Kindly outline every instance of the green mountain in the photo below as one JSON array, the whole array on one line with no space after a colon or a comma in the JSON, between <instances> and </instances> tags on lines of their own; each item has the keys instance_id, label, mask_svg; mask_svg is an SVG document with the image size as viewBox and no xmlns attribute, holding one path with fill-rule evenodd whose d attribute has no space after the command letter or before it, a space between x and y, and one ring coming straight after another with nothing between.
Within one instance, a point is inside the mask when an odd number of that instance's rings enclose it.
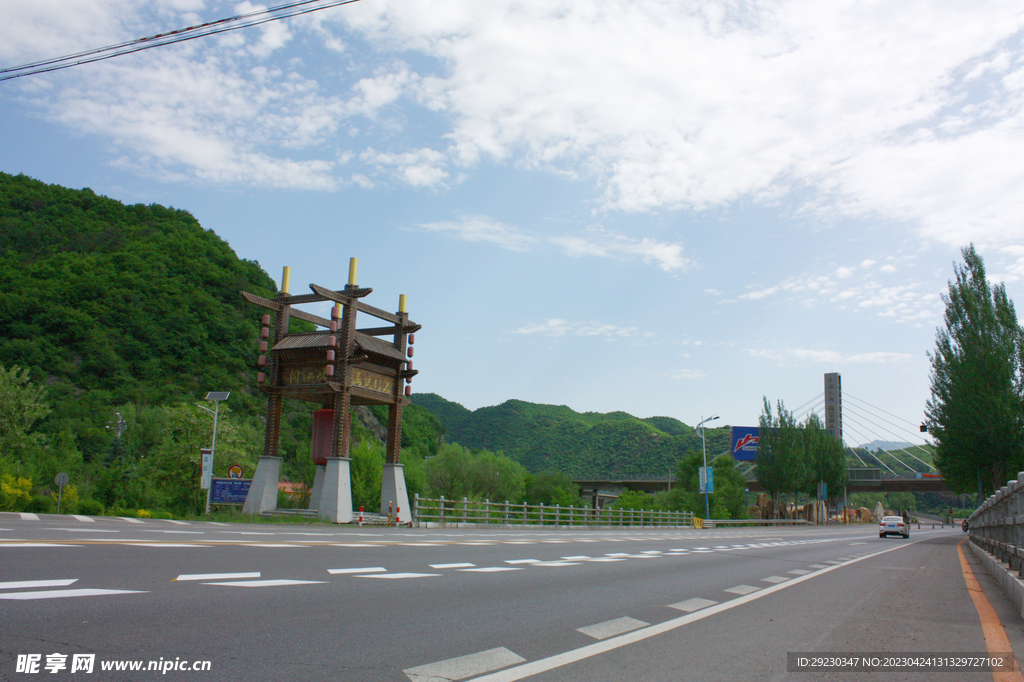
<instances>
[{"instance_id":1,"label":"green mountain","mask_svg":"<svg viewBox=\"0 0 1024 682\"><path fill-rule=\"evenodd\" d=\"M413 404L425 408L439 419L445 430L445 440L471 448L480 448L502 453L518 461L532 472L556 470L577 478L628 478L659 477L675 470L677 461L690 451L700 452L702 440L694 429L673 418L659 416L641 420L624 412L600 413L578 413L565 406L544 405L515 400L473 411L434 394L413 394ZM710 456L728 450L729 428L707 430L707 448Z\"/></svg>"}]
</instances>

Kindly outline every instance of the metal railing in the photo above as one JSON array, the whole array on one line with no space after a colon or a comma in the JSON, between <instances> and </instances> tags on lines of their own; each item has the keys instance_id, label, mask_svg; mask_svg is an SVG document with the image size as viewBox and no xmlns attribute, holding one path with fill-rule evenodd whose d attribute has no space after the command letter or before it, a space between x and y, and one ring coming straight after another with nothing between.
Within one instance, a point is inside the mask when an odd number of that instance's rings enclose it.
<instances>
[{"instance_id":1,"label":"metal railing","mask_svg":"<svg viewBox=\"0 0 1024 682\"><path fill-rule=\"evenodd\" d=\"M1017 480L1011 480L981 504L977 510L968 518L970 539L974 544L990 553L1024 578L1024 472L1019 472Z\"/></svg>"},{"instance_id":2,"label":"metal railing","mask_svg":"<svg viewBox=\"0 0 1024 682\"><path fill-rule=\"evenodd\" d=\"M599 509L568 507L553 505L502 502L458 500L423 498L416 494L412 503L413 525L456 526L466 524L485 524L553 526L668 527L694 527L694 514L689 512L618 509Z\"/></svg>"}]
</instances>

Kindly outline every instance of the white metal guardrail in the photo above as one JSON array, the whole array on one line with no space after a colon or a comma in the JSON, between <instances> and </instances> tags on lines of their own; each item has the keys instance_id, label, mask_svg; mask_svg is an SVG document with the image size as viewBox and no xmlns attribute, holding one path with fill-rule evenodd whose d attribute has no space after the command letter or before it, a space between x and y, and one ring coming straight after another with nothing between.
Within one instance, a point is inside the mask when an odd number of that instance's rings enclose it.
<instances>
[{"instance_id":1,"label":"white metal guardrail","mask_svg":"<svg viewBox=\"0 0 1024 682\"><path fill-rule=\"evenodd\" d=\"M416 494L412 503L413 524L423 527L480 524L574 526L671 527L694 527L694 516L692 512L616 509L595 509L519 503L502 502L459 500L423 498Z\"/></svg>"},{"instance_id":2,"label":"white metal guardrail","mask_svg":"<svg viewBox=\"0 0 1024 682\"><path fill-rule=\"evenodd\" d=\"M968 518L970 541L993 555L1000 561L1006 564L1024 578L1024 472L1019 472L1017 480L1011 480L981 504L977 510Z\"/></svg>"}]
</instances>

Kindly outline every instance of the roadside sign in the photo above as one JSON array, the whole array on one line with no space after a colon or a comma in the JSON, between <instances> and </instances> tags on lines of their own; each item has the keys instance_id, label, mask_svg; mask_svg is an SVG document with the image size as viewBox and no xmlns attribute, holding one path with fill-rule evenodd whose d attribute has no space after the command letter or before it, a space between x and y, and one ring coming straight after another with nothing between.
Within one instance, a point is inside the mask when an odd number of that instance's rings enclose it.
<instances>
[{"instance_id":1,"label":"roadside sign","mask_svg":"<svg viewBox=\"0 0 1024 682\"><path fill-rule=\"evenodd\" d=\"M210 504L219 504L240 505L244 504L252 481L252 479L240 479L215 477L211 479L210 500Z\"/></svg>"},{"instance_id":2,"label":"roadside sign","mask_svg":"<svg viewBox=\"0 0 1024 682\"><path fill-rule=\"evenodd\" d=\"M205 490L210 488L210 480L212 476L213 456L213 449L201 449L202 464L201 483L200 487Z\"/></svg>"},{"instance_id":3,"label":"roadside sign","mask_svg":"<svg viewBox=\"0 0 1024 682\"><path fill-rule=\"evenodd\" d=\"M228 469L228 477L232 479L242 479L244 475L244 471L242 466L238 464L232 464Z\"/></svg>"},{"instance_id":4,"label":"roadside sign","mask_svg":"<svg viewBox=\"0 0 1024 682\"><path fill-rule=\"evenodd\" d=\"M698 467L699 471L699 491L701 494L714 492L713 467Z\"/></svg>"},{"instance_id":5,"label":"roadside sign","mask_svg":"<svg viewBox=\"0 0 1024 682\"><path fill-rule=\"evenodd\" d=\"M69 475L65 472L61 472L56 475L54 480L55 484L61 489L69 483Z\"/></svg>"}]
</instances>

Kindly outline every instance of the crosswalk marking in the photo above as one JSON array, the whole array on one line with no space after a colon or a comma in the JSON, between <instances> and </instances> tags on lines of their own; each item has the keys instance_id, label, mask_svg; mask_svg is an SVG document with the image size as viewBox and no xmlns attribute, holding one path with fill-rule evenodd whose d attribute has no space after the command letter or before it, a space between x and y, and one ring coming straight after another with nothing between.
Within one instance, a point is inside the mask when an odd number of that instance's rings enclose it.
<instances>
[{"instance_id":1,"label":"crosswalk marking","mask_svg":"<svg viewBox=\"0 0 1024 682\"><path fill-rule=\"evenodd\" d=\"M762 578L761 581L775 584L779 583L784 582L791 578L781 576L777 576L773 575L765 578Z\"/></svg>"}]
</instances>

